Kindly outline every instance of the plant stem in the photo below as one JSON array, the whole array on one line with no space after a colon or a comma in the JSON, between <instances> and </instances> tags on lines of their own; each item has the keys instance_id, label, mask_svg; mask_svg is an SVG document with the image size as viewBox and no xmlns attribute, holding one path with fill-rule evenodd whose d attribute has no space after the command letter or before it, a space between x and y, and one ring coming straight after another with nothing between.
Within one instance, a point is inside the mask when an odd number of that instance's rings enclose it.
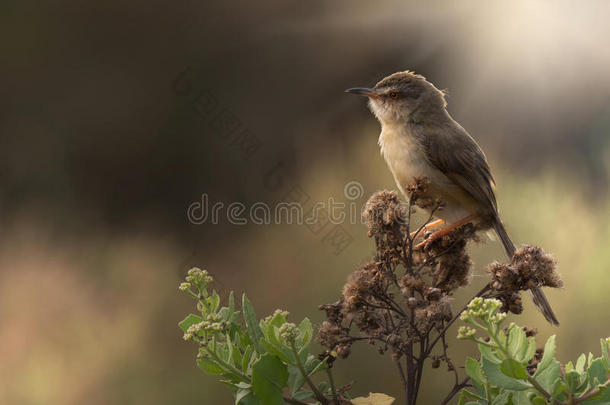
<instances>
[{"instance_id":1,"label":"plant stem","mask_svg":"<svg viewBox=\"0 0 610 405\"><path fill-rule=\"evenodd\" d=\"M307 384L314 394L317 400L323 405L329 405L329 400L319 391L315 385L311 380L300 360L298 352L295 347L294 342L290 342L290 346L292 351L295 356L297 366Z\"/></svg>"},{"instance_id":2,"label":"plant stem","mask_svg":"<svg viewBox=\"0 0 610 405\"><path fill-rule=\"evenodd\" d=\"M447 324L443 329L429 345L424 357L428 356L436 344L447 331L451 325L455 322L466 309L467 307L467 303ZM489 283L479 291L472 299L467 302L469 303L473 299L481 296L488 291L491 287Z\"/></svg>"},{"instance_id":3,"label":"plant stem","mask_svg":"<svg viewBox=\"0 0 610 405\"><path fill-rule=\"evenodd\" d=\"M512 359L512 358L507 348L502 345L497 336L497 328L493 329L491 324L487 323L487 331L488 333L496 344L498 349L505 355L507 359ZM528 374L526 379L529 383L533 385L535 389L539 391L547 400L550 400L552 396L542 387L534 377ZM508 346L508 338L506 343Z\"/></svg>"},{"instance_id":4,"label":"plant stem","mask_svg":"<svg viewBox=\"0 0 610 405\"><path fill-rule=\"evenodd\" d=\"M551 399L551 394L546 391L532 376L528 376L527 379L534 387L535 388L548 400Z\"/></svg>"},{"instance_id":5,"label":"plant stem","mask_svg":"<svg viewBox=\"0 0 610 405\"><path fill-rule=\"evenodd\" d=\"M396 363L398 368L401 380L405 393L405 398L406 398L408 394L407 389L407 381L404 372L403 368L400 362L400 358L396 357L395 360Z\"/></svg>"},{"instance_id":6,"label":"plant stem","mask_svg":"<svg viewBox=\"0 0 610 405\"><path fill-rule=\"evenodd\" d=\"M212 357L213 357L215 361L219 363L242 379L243 381L247 383L251 383L251 379L240 370L237 369L237 368L221 359L214 351L210 351L207 347L204 347L205 351Z\"/></svg>"},{"instance_id":7,"label":"plant stem","mask_svg":"<svg viewBox=\"0 0 610 405\"><path fill-rule=\"evenodd\" d=\"M406 405L415 405L416 401L415 392L415 372L413 360L413 343L409 343L407 346L406 361L407 376L406 397Z\"/></svg>"},{"instance_id":8,"label":"plant stem","mask_svg":"<svg viewBox=\"0 0 610 405\"><path fill-rule=\"evenodd\" d=\"M334 379L332 375L332 372L330 368L326 368L326 372L328 376L332 394L333 395L333 399L336 405L339 405L339 401L335 386Z\"/></svg>"},{"instance_id":9,"label":"plant stem","mask_svg":"<svg viewBox=\"0 0 610 405\"><path fill-rule=\"evenodd\" d=\"M574 403L580 403L585 401L596 395L601 391L600 387L596 387L596 388L590 391L575 399ZM600 386L602 387L608 387L610 383L610 377L605 383Z\"/></svg>"}]
</instances>

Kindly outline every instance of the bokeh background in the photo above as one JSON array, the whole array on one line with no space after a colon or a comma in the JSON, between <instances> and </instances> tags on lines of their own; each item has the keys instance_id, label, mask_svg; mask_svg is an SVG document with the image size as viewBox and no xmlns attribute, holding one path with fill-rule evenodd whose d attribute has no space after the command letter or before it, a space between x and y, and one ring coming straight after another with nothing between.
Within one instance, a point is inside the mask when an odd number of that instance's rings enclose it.
<instances>
[{"instance_id":1,"label":"bokeh background","mask_svg":"<svg viewBox=\"0 0 610 405\"><path fill-rule=\"evenodd\" d=\"M567 287L547 293L563 325L557 329L547 325L529 302L517 322L539 327L540 342L557 332L561 361L575 359L581 352L598 351L598 338L609 335L610 249L610 45L610 4L603 1L419 2L397 1L186 1L83 2L74 0L43 3L9 0L0 5L0 41L2 45L0 119L0 404L231 404L228 389L196 368L194 345L183 342L176 323L192 310L193 302L176 288L190 266L201 266L214 274L222 291L247 292L261 316L279 307L290 311L295 321L307 316L318 324L324 318L316 305L336 300L347 275L371 253L373 245L361 224L344 224L351 243L338 254L324 233L296 225L191 224L186 218L187 207L207 193L210 202L276 203L299 189L314 201L345 200L344 185L351 180L363 184L362 204L374 190L395 187L376 146L379 127L361 99L343 94L344 88L371 85L386 74L410 68L449 91L449 111L481 143L495 172L502 215L516 242L539 244L556 257ZM338 384L356 380L355 394L381 391L400 397L400 387L391 362L365 345L347 361L337 363ZM497 242L471 247L475 263L472 285L457 301L472 293L486 281L485 264L504 256ZM427 369L422 403L435 403L439 391L452 380L444 370ZM467 342L453 342L451 349L458 364L473 349Z\"/></svg>"}]
</instances>

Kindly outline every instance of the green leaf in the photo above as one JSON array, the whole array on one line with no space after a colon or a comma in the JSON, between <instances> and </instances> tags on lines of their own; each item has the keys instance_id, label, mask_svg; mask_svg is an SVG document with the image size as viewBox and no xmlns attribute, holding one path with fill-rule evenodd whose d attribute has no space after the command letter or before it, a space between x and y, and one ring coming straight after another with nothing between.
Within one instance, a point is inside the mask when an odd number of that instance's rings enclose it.
<instances>
[{"instance_id":1,"label":"green leaf","mask_svg":"<svg viewBox=\"0 0 610 405\"><path fill-rule=\"evenodd\" d=\"M230 337L227 333L225 336L227 347L228 356L226 361L228 362L226 363L237 365L241 364L241 358L238 350L236 350Z\"/></svg>"},{"instance_id":2,"label":"green leaf","mask_svg":"<svg viewBox=\"0 0 610 405\"><path fill-rule=\"evenodd\" d=\"M526 348L519 360L524 362L528 362L535 356L536 350L536 342L534 337L530 337L528 338L527 339L527 344Z\"/></svg>"},{"instance_id":3,"label":"green leaf","mask_svg":"<svg viewBox=\"0 0 610 405\"><path fill-rule=\"evenodd\" d=\"M471 357L467 357L465 364L465 371L468 376L475 382L479 384L484 384L486 381L485 377L482 371L480 363Z\"/></svg>"},{"instance_id":4,"label":"green leaf","mask_svg":"<svg viewBox=\"0 0 610 405\"><path fill-rule=\"evenodd\" d=\"M535 375L539 374L547 368L551 364L554 359L555 352L556 348L555 341L555 335L551 335L548 339L545 345L544 350L543 356L540 362L537 367Z\"/></svg>"},{"instance_id":5,"label":"green leaf","mask_svg":"<svg viewBox=\"0 0 610 405\"><path fill-rule=\"evenodd\" d=\"M511 390L518 391L526 390L532 387L530 384L518 379L513 378L506 375L500 370L500 366L492 362L485 358L482 358L482 370L490 384L503 388Z\"/></svg>"},{"instance_id":6,"label":"green leaf","mask_svg":"<svg viewBox=\"0 0 610 405\"><path fill-rule=\"evenodd\" d=\"M262 340L260 343L263 350L267 352L275 355L285 362L289 364L296 364L294 355L291 350L284 346L279 344L279 343L275 345L271 343L266 340Z\"/></svg>"},{"instance_id":7,"label":"green leaf","mask_svg":"<svg viewBox=\"0 0 610 405\"><path fill-rule=\"evenodd\" d=\"M220 304L220 298L217 292L214 290L212 294L208 299L208 301L210 305L210 312L215 313L217 310Z\"/></svg>"},{"instance_id":8,"label":"green leaf","mask_svg":"<svg viewBox=\"0 0 610 405\"><path fill-rule=\"evenodd\" d=\"M252 358L252 355L253 351L252 346L247 346L246 348L243 356L241 365L242 371L247 372L249 366Z\"/></svg>"},{"instance_id":9,"label":"green leaf","mask_svg":"<svg viewBox=\"0 0 610 405\"><path fill-rule=\"evenodd\" d=\"M199 358L196 362L199 368L200 368L206 373L210 375L220 375L225 373L225 369L217 363L209 358L203 357L204 358Z\"/></svg>"},{"instance_id":10,"label":"green leaf","mask_svg":"<svg viewBox=\"0 0 610 405\"><path fill-rule=\"evenodd\" d=\"M570 393L576 393L577 389L580 384L580 376L578 372L574 370L573 370L566 372L565 379Z\"/></svg>"},{"instance_id":11,"label":"green leaf","mask_svg":"<svg viewBox=\"0 0 610 405\"><path fill-rule=\"evenodd\" d=\"M584 372L584 368L586 363L586 356L583 354L581 354L577 360L575 367L575 370L580 374L582 374Z\"/></svg>"},{"instance_id":12,"label":"green leaf","mask_svg":"<svg viewBox=\"0 0 610 405\"><path fill-rule=\"evenodd\" d=\"M610 390L608 387L600 386L599 385L600 393L592 397L588 400L584 402L588 405L606 405L610 404Z\"/></svg>"},{"instance_id":13,"label":"green leaf","mask_svg":"<svg viewBox=\"0 0 610 405\"><path fill-rule=\"evenodd\" d=\"M603 359L601 357L593 360L590 364L587 373L588 371L590 381L593 382L596 378L600 384L606 383L607 378L607 374Z\"/></svg>"},{"instance_id":14,"label":"green leaf","mask_svg":"<svg viewBox=\"0 0 610 405\"><path fill-rule=\"evenodd\" d=\"M228 308L231 315L235 312L235 307L234 292L232 291L230 291L228 299L229 306Z\"/></svg>"},{"instance_id":15,"label":"green leaf","mask_svg":"<svg viewBox=\"0 0 610 405\"><path fill-rule=\"evenodd\" d=\"M485 376L482 371L480 363L475 360L471 358L467 358L465 366L467 375L471 377L473 386L475 388L479 395L484 396L486 395L484 386L487 381Z\"/></svg>"},{"instance_id":16,"label":"green leaf","mask_svg":"<svg viewBox=\"0 0 610 405\"><path fill-rule=\"evenodd\" d=\"M302 348L308 346L311 341L313 334L313 327L309 319L305 317L301 322L298 327L299 331L299 335L297 338L297 347Z\"/></svg>"},{"instance_id":17,"label":"green leaf","mask_svg":"<svg viewBox=\"0 0 610 405\"><path fill-rule=\"evenodd\" d=\"M304 364L306 362L310 355L309 354L309 347L307 346L305 346L301 348L298 353L298 356L302 364L303 363Z\"/></svg>"},{"instance_id":18,"label":"green leaf","mask_svg":"<svg viewBox=\"0 0 610 405\"><path fill-rule=\"evenodd\" d=\"M465 389L464 389L460 392L460 396L458 401L458 405L474 404L478 404L481 403L477 401L482 401L482 403L486 403L484 398L481 397ZM475 400L475 402L469 401L471 400Z\"/></svg>"},{"instance_id":19,"label":"green leaf","mask_svg":"<svg viewBox=\"0 0 610 405\"><path fill-rule=\"evenodd\" d=\"M247 395L240 399L239 404L240 405L262 405L261 401L259 401L258 397L257 399L253 392L250 391Z\"/></svg>"},{"instance_id":20,"label":"green leaf","mask_svg":"<svg viewBox=\"0 0 610 405\"><path fill-rule=\"evenodd\" d=\"M600 340L602 353L602 358L604 362L605 367L610 373L610 360L609 351L608 347L610 346L610 342L609 339L602 339Z\"/></svg>"},{"instance_id":21,"label":"green leaf","mask_svg":"<svg viewBox=\"0 0 610 405\"><path fill-rule=\"evenodd\" d=\"M487 346L480 343L478 343L478 347L482 358L485 358L491 362L497 364L501 363L502 359L502 358L499 357L497 352L491 348Z\"/></svg>"},{"instance_id":22,"label":"green leaf","mask_svg":"<svg viewBox=\"0 0 610 405\"><path fill-rule=\"evenodd\" d=\"M235 405L239 405L241 400L252 393L251 392L249 389L238 389L238 390L235 395Z\"/></svg>"},{"instance_id":23,"label":"green leaf","mask_svg":"<svg viewBox=\"0 0 610 405\"><path fill-rule=\"evenodd\" d=\"M265 335L266 343L265 341L261 342L262 346L268 350L268 345L272 346L275 354L279 356L282 360L291 364L296 364L295 356L291 348L282 341L279 332L279 327L275 325L272 321L268 328L267 332ZM270 344L266 345L267 341Z\"/></svg>"},{"instance_id":24,"label":"green leaf","mask_svg":"<svg viewBox=\"0 0 610 405\"><path fill-rule=\"evenodd\" d=\"M497 396L493 399L492 404L493 405L507 405L513 402L511 400L512 394L512 393L508 391L503 391Z\"/></svg>"},{"instance_id":25,"label":"green leaf","mask_svg":"<svg viewBox=\"0 0 610 405\"><path fill-rule=\"evenodd\" d=\"M199 323L203 321L203 318L193 314L189 314L185 319L178 323L178 325L182 331L186 333L186 332L191 325Z\"/></svg>"},{"instance_id":26,"label":"green leaf","mask_svg":"<svg viewBox=\"0 0 610 405\"><path fill-rule=\"evenodd\" d=\"M291 395L293 395L297 392L304 386L305 380L298 367L289 364L288 369L289 375L288 384L290 391Z\"/></svg>"},{"instance_id":27,"label":"green leaf","mask_svg":"<svg viewBox=\"0 0 610 405\"><path fill-rule=\"evenodd\" d=\"M531 405L533 400L536 396L532 390L528 390L530 391L525 391L513 392L513 397L512 395L511 401L513 405Z\"/></svg>"},{"instance_id":28,"label":"green leaf","mask_svg":"<svg viewBox=\"0 0 610 405\"><path fill-rule=\"evenodd\" d=\"M227 344L221 341L217 341L215 347L215 352L224 362L229 363L230 363L230 355L229 348Z\"/></svg>"},{"instance_id":29,"label":"green leaf","mask_svg":"<svg viewBox=\"0 0 610 405\"><path fill-rule=\"evenodd\" d=\"M223 307L218 311L218 315L219 315L221 320L224 321L226 321L230 319L230 313L228 308L227 307Z\"/></svg>"},{"instance_id":30,"label":"green leaf","mask_svg":"<svg viewBox=\"0 0 610 405\"><path fill-rule=\"evenodd\" d=\"M253 390L259 400L266 405L284 405L282 392L288 380L288 371L286 365L280 361L277 357L270 354L265 354L253 365L252 378L252 382Z\"/></svg>"},{"instance_id":31,"label":"green leaf","mask_svg":"<svg viewBox=\"0 0 610 405\"><path fill-rule=\"evenodd\" d=\"M557 378L554 383L553 389L549 391L553 396L555 398L559 398L562 394L567 392L569 389L567 385L561 378Z\"/></svg>"},{"instance_id":32,"label":"green leaf","mask_svg":"<svg viewBox=\"0 0 610 405\"><path fill-rule=\"evenodd\" d=\"M501 362L500 369L506 376L521 380L525 380L528 376L527 371L524 365L513 359L506 359Z\"/></svg>"},{"instance_id":33,"label":"green leaf","mask_svg":"<svg viewBox=\"0 0 610 405\"><path fill-rule=\"evenodd\" d=\"M547 401L542 397L540 396L536 396L531 400L532 404L537 405L547 405Z\"/></svg>"},{"instance_id":34,"label":"green leaf","mask_svg":"<svg viewBox=\"0 0 610 405\"><path fill-rule=\"evenodd\" d=\"M250 302L244 293L242 300L243 316L253 345L256 351L260 354L264 353L261 346L260 341L264 338L261 330L253 308Z\"/></svg>"},{"instance_id":35,"label":"green leaf","mask_svg":"<svg viewBox=\"0 0 610 405\"><path fill-rule=\"evenodd\" d=\"M560 379L560 364L556 359L551 359L550 362L545 369L540 372L536 371L534 377L539 384L548 392L552 392L555 386L557 380Z\"/></svg>"},{"instance_id":36,"label":"green leaf","mask_svg":"<svg viewBox=\"0 0 610 405\"><path fill-rule=\"evenodd\" d=\"M524 354L527 349L526 345L526 335L523 329L517 326L513 326L510 330L508 338L508 351L511 357L516 358L520 358Z\"/></svg>"},{"instance_id":37,"label":"green leaf","mask_svg":"<svg viewBox=\"0 0 610 405\"><path fill-rule=\"evenodd\" d=\"M314 361L312 361L312 364L315 364L309 373L309 376L311 376L322 370L326 369L327 367L327 363L326 358L322 361L320 361L314 358Z\"/></svg>"}]
</instances>

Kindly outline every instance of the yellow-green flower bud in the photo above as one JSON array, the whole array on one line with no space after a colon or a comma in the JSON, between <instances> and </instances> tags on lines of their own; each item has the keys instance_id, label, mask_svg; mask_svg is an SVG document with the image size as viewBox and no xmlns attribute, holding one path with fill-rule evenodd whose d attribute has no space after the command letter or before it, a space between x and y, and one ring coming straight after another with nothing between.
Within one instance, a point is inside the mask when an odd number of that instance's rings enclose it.
<instances>
[{"instance_id":1,"label":"yellow-green flower bud","mask_svg":"<svg viewBox=\"0 0 610 405\"><path fill-rule=\"evenodd\" d=\"M299 331L297 327L294 323L285 323L280 327L279 332L280 335L283 340L290 343L290 342L294 342L299 333Z\"/></svg>"}]
</instances>

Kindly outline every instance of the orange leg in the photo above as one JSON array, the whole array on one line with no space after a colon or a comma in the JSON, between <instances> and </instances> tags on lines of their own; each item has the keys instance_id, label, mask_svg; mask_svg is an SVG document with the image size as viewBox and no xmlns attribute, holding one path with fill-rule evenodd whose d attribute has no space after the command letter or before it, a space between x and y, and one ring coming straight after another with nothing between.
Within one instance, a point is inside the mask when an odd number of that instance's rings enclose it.
<instances>
[{"instance_id":1,"label":"orange leg","mask_svg":"<svg viewBox=\"0 0 610 405\"><path fill-rule=\"evenodd\" d=\"M413 240L418 237L423 235L422 231L431 229L439 226L445 224L445 220L439 219L426 224L419 232L415 231L410 234L410 238Z\"/></svg>"},{"instance_id":2,"label":"orange leg","mask_svg":"<svg viewBox=\"0 0 610 405\"><path fill-rule=\"evenodd\" d=\"M474 215L470 215L448 226L433 233L429 238L415 246L415 249L421 249L424 245L428 243L438 239L446 235L455 229L470 222L476 218Z\"/></svg>"}]
</instances>

